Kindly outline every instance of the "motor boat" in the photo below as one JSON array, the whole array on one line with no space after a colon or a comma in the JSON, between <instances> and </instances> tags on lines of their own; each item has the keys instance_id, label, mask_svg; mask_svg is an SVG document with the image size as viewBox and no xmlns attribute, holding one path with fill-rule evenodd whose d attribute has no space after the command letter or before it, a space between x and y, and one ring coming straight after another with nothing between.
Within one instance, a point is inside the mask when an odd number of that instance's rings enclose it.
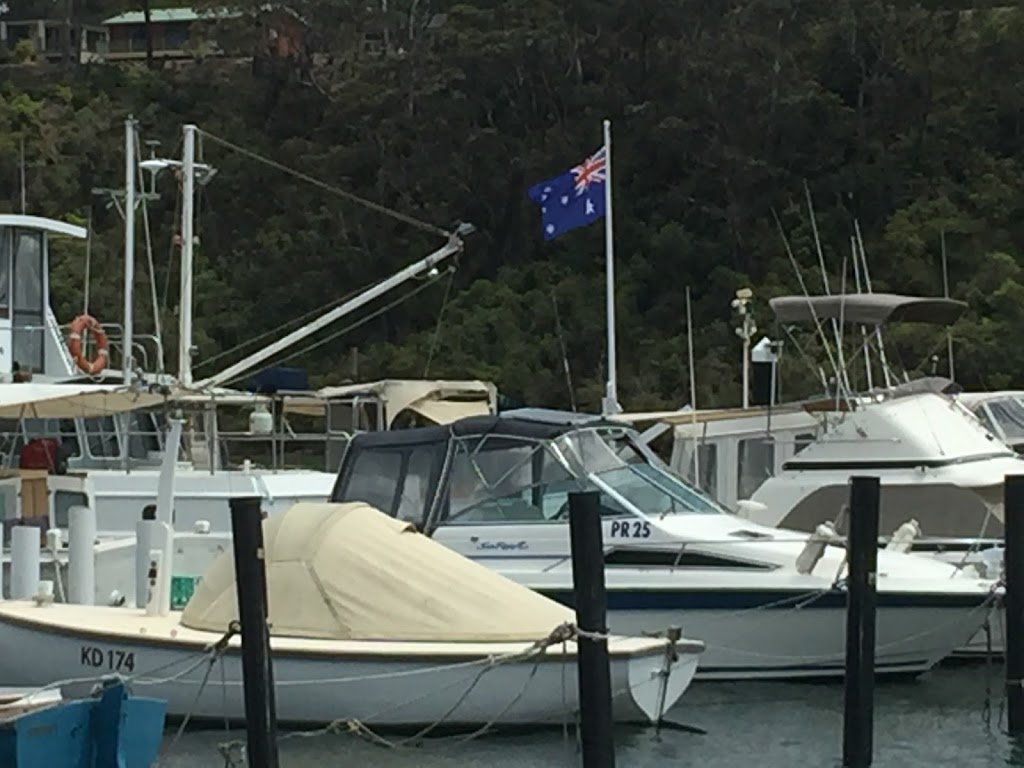
<instances>
[{"instance_id":1,"label":"motor boat","mask_svg":"<svg viewBox=\"0 0 1024 768\"><path fill-rule=\"evenodd\" d=\"M844 673L846 546L801 532L772 528L738 517L671 471L643 442L632 428L596 416L527 409L460 420L445 426L361 434L350 440L331 498L336 502L364 501L397 518L414 524L443 545L559 602L572 603L567 494L578 489L597 491L600 501L610 630L632 635L678 625L707 644L697 679L832 677ZM981 630L1000 593L997 581L930 557L882 550L878 560L878 631L876 672L921 674Z\"/></svg>"},{"instance_id":2,"label":"motor boat","mask_svg":"<svg viewBox=\"0 0 1024 768\"><path fill-rule=\"evenodd\" d=\"M574 719L578 706L575 670L578 635L571 610L461 556L365 504L300 503L264 521L264 550L277 718L282 723L332 723L380 727L560 724ZM53 680L117 674L148 695L164 700L171 716L238 721L245 717L234 563L230 547L209 565L184 611L122 608L55 603L40 599L0 602L0 626L6 652L0 660L0 677L13 686L48 686ZM704 646L698 639L609 636L613 717L620 722L656 723L690 685Z\"/></svg>"}]
</instances>

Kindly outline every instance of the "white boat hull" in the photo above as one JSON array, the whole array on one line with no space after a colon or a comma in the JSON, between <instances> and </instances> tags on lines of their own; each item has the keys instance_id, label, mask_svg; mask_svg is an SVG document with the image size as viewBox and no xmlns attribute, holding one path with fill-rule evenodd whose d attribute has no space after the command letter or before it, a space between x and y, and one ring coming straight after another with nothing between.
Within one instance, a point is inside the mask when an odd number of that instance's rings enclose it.
<instances>
[{"instance_id":1,"label":"white boat hull","mask_svg":"<svg viewBox=\"0 0 1024 768\"><path fill-rule=\"evenodd\" d=\"M556 724L572 720L577 709L577 675L574 652L563 653L560 645L530 656L494 663L512 649L526 650L526 644L485 644L343 643L328 651L329 642L272 638L277 719L284 724L356 721L374 727L424 726L440 722L442 726ZM44 686L55 681L118 673L131 679L136 690L167 701L168 715L221 720L244 720L244 702L238 637L211 669L201 645L219 639L216 634L174 629L176 617L144 617L130 609L55 605L43 608L22 602L0 603L0 630L4 651L0 656L0 677L7 685ZM700 648L691 644L678 655L667 678L665 649L612 653L611 670L614 718L620 722L650 722L679 699L695 676ZM116 635L74 629L76 616L89 612L122 624ZM48 620L62 610L66 615L56 622Z\"/></svg>"},{"instance_id":2,"label":"white boat hull","mask_svg":"<svg viewBox=\"0 0 1024 768\"><path fill-rule=\"evenodd\" d=\"M701 638L706 648L697 671L697 680L832 678L844 676L846 629L846 592L767 591L714 589L703 591L697 586L654 586L649 576L646 590L608 573L608 630L620 635L636 635L680 626L684 636ZM947 582L948 593L923 594L879 593L876 623L876 674L919 675L970 642L982 628L996 600L978 593L953 591L957 580ZM502 570L502 574L561 602L571 603L571 592L549 575Z\"/></svg>"},{"instance_id":3,"label":"white boat hull","mask_svg":"<svg viewBox=\"0 0 1024 768\"><path fill-rule=\"evenodd\" d=\"M845 668L846 610L836 609L764 609L754 621L750 615L727 614L721 611L696 611L687 613L614 611L609 612L610 630L617 633L638 633L645 626L653 628L675 622L687 633L705 640L707 649L697 674L698 680L778 679L843 677ZM924 673L970 639L976 626L970 609L944 611L882 608L878 612L875 669L877 675L914 675Z\"/></svg>"}]
</instances>

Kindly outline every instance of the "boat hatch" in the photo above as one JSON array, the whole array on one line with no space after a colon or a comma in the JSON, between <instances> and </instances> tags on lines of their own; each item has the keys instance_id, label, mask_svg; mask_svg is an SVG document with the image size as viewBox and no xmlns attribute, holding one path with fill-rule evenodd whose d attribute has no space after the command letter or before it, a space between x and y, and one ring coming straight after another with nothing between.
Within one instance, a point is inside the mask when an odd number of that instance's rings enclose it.
<instances>
[{"instance_id":1,"label":"boat hatch","mask_svg":"<svg viewBox=\"0 0 1024 768\"><path fill-rule=\"evenodd\" d=\"M730 536L753 540L771 540L775 538L772 534L747 530L737 530L729 533Z\"/></svg>"}]
</instances>

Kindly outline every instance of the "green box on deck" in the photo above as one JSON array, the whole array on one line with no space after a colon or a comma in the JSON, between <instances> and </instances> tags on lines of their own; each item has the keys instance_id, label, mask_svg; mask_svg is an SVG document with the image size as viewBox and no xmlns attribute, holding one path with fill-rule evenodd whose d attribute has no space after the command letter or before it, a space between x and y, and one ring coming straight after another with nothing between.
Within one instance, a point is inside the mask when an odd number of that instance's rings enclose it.
<instances>
[{"instance_id":1,"label":"green box on deck","mask_svg":"<svg viewBox=\"0 0 1024 768\"><path fill-rule=\"evenodd\" d=\"M188 602L195 590L195 585L198 577L188 576L176 576L172 575L171 582L171 587L170 606L172 610L182 610Z\"/></svg>"}]
</instances>

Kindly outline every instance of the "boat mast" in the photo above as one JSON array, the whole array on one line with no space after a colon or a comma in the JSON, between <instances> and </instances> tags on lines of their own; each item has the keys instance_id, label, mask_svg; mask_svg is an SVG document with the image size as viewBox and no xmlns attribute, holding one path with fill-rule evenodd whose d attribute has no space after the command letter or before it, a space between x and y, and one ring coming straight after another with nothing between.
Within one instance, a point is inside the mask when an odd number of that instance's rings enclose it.
<instances>
[{"instance_id":1,"label":"boat mast","mask_svg":"<svg viewBox=\"0 0 1024 768\"><path fill-rule=\"evenodd\" d=\"M449 235L449 241L442 247L346 302L322 315L318 318L218 373L196 383L197 388L213 387L227 384L250 369L391 290L410 279L424 273L430 274L442 260L462 251L463 242L460 236L475 231L471 224L462 224L455 233Z\"/></svg>"},{"instance_id":2,"label":"boat mast","mask_svg":"<svg viewBox=\"0 0 1024 768\"><path fill-rule=\"evenodd\" d=\"M194 124L183 125L182 186L181 253L179 311L179 372L178 376L181 386L188 388L193 384L191 356L192 352L193 248L194 244L193 225L193 213L195 178L195 139L197 128Z\"/></svg>"},{"instance_id":3,"label":"boat mast","mask_svg":"<svg viewBox=\"0 0 1024 768\"><path fill-rule=\"evenodd\" d=\"M135 158L135 132L136 122L130 115L124 122L125 132L124 140L125 154L125 212L124 245L125 255L124 278L124 308L122 354L122 376L125 385L130 385L132 380L133 322L134 247L135 237L135 179L136 175Z\"/></svg>"},{"instance_id":4,"label":"boat mast","mask_svg":"<svg viewBox=\"0 0 1024 768\"><path fill-rule=\"evenodd\" d=\"M940 230L941 255L943 279L944 295L946 299L950 298L946 245L944 229ZM953 340L951 330L947 327L946 331L949 374L950 380L955 381L955 370L954 361Z\"/></svg>"},{"instance_id":5,"label":"boat mast","mask_svg":"<svg viewBox=\"0 0 1024 768\"><path fill-rule=\"evenodd\" d=\"M752 338L757 331L757 327L749 307L753 294L750 288L742 288L737 290L731 305L737 311L741 318L741 325L734 330L743 341L742 388L742 408L746 410L749 406L750 343Z\"/></svg>"}]
</instances>

